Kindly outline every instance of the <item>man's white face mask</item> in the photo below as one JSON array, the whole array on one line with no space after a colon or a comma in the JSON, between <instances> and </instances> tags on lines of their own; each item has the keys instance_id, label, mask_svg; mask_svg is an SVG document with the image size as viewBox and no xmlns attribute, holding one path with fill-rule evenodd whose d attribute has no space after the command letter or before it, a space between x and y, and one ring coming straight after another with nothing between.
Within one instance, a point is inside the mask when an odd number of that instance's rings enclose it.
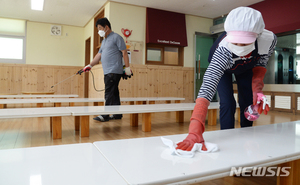
<instances>
[{"instance_id":1,"label":"man's white face mask","mask_svg":"<svg viewBox=\"0 0 300 185\"><path fill-rule=\"evenodd\" d=\"M255 48L255 47L254 43L250 44L251 45L242 46L238 46L231 43L228 43L228 46L229 48L235 55L240 56L245 56L252 52Z\"/></svg>"},{"instance_id":2,"label":"man's white face mask","mask_svg":"<svg viewBox=\"0 0 300 185\"><path fill-rule=\"evenodd\" d=\"M99 30L98 33L100 37L104 37L106 32L107 31L101 30Z\"/></svg>"}]
</instances>

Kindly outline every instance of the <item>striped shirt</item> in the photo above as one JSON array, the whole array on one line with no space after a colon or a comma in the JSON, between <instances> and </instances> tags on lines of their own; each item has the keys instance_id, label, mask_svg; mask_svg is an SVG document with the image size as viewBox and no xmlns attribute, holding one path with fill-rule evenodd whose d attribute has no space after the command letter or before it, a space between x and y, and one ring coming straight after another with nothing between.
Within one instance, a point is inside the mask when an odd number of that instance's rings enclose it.
<instances>
[{"instance_id":1,"label":"striped shirt","mask_svg":"<svg viewBox=\"0 0 300 185\"><path fill-rule=\"evenodd\" d=\"M225 72L235 73L241 73L241 71L247 69L247 66L252 68L254 67L261 66L266 68L268 61L270 57L274 51L277 43L277 38L274 33L265 29L262 34L259 35L256 42L256 49L251 53L257 53L247 57L240 57L233 54L228 47L228 43L225 38L227 33L224 33L224 37L219 43L215 43L211 51L209 59L210 59L210 63L205 73L203 78L203 82L199 91L197 98L205 98L210 101L211 101L216 91L218 83ZM216 42L218 42L219 38Z\"/></svg>"}]
</instances>

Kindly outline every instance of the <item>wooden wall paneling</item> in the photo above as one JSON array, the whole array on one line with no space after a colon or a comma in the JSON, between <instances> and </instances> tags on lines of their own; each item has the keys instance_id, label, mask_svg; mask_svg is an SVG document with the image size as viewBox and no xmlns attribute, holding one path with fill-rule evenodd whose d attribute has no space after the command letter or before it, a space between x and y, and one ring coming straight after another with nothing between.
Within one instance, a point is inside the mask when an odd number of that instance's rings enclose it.
<instances>
[{"instance_id":1,"label":"wooden wall paneling","mask_svg":"<svg viewBox=\"0 0 300 185\"><path fill-rule=\"evenodd\" d=\"M159 81L159 71L158 66L148 65L147 68L147 87L147 97L159 97L158 91L158 87L160 82Z\"/></svg>"},{"instance_id":2,"label":"wooden wall paneling","mask_svg":"<svg viewBox=\"0 0 300 185\"><path fill-rule=\"evenodd\" d=\"M177 96L177 84L178 74L179 74L177 70L178 69L171 67L173 68L171 68L167 70L167 74L169 78L168 79L170 86L170 92L169 90L168 95L166 93L166 96L175 97Z\"/></svg>"},{"instance_id":3,"label":"wooden wall paneling","mask_svg":"<svg viewBox=\"0 0 300 185\"><path fill-rule=\"evenodd\" d=\"M10 65L9 70L13 72L11 73L10 77L11 80L10 81L11 85L10 92L7 93L10 93L21 94L22 90L22 67L20 66L11 66Z\"/></svg>"},{"instance_id":4,"label":"wooden wall paneling","mask_svg":"<svg viewBox=\"0 0 300 185\"><path fill-rule=\"evenodd\" d=\"M84 86L84 75L76 75L73 82L72 87L72 88L71 94L77 94L80 96L78 97L83 97L84 95L84 90L83 92Z\"/></svg>"},{"instance_id":5,"label":"wooden wall paneling","mask_svg":"<svg viewBox=\"0 0 300 185\"><path fill-rule=\"evenodd\" d=\"M134 92L132 93L133 95L133 97L146 97L148 88L147 90L148 85L147 80L148 70L146 66L145 65L141 65L137 68L134 68L134 73L135 77L133 79L133 84L134 84L133 88Z\"/></svg>"},{"instance_id":6,"label":"wooden wall paneling","mask_svg":"<svg viewBox=\"0 0 300 185\"><path fill-rule=\"evenodd\" d=\"M69 82L62 83L58 85L51 89L51 86L56 84L61 81L76 73L80 67L72 66L57 66L37 65L15 64L0 64L0 78L2 87L0 93L7 94L20 94L26 91L36 91L44 92L55 91L56 94L79 94L77 95L83 94L83 88L78 84L82 82L82 77L78 79L76 78L68 80Z\"/></svg>"},{"instance_id":7,"label":"wooden wall paneling","mask_svg":"<svg viewBox=\"0 0 300 185\"><path fill-rule=\"evenodd\" d=\"M53 85L55 85L52 89L54 90L55 94L62 94L62 84L63 83L57 84L63 80L63 78L61 74L62 69L60 68L54 68L54 74Z\"/></svg>"},{"instance_id":8,"label":"wooden wall paneling","mask_svg":"<svg viewBox=\"0 0 300 185\"><path fill-rule=\"evenodd\" d=\"M183 67L174 67L174 71L176 71L176 75L175 90L174 96L177 97L183 97Z\"/></svg>"},{"instance_id":9,"label":"wooden wall paneling","mask_svg":"<svg viewBox=\"0 0 300 185\"><path fill-rule=\"evenodd\" d=\"M28 78L29 78L28 75L28 67L22 67L22 91L29 91L28 88L29 90L29 86L30 84Z\"/></svg>"},{"instance_id":10,"label":"wooden wall paneling","mask_svg":"<svg viewBox=\"0 0 300 185\"><path fill-rule=\"evenodd\" d=\"M1 67L0 74L0 80L1 86L0 90L1 88L0 93L2 94L9 93L10 86L9 77L10 72L9 71L9 67Z\"/></svg>"},{"instance_id":11,"label":"wooden wall paneling","mask_svg":"<svg viewBox=\"0 0 300 185\"><path fill-rule=\"evenodd\" d=\"M104 81L104 76L103 71L101 63L100 65L97 65L92 68L92 71L94 75L95 86L97 90L101 90L105 88ZM99 92L95 91L93 84L93 77L90 73L89 78L89 97L92 98L104 98L104 91Z\"/></svg>"},{"instance_id":12,"label":"wooden wall paneling","mask_svg":"<svg viewBox=\"0 0 300 185\"><path fill-rule=\"evenodd\" d=\"M37 87L38 73L37 74L38 68L35 66L27 66L23 68L23 79L24 81L22 87L22 91L31 92L35 92L37 91Z\"/></svg>"},{"instance_id":13,"label":"wooden wall paneling","mask_svg":"<svg viewBox=\"0 0 300 185\"><path fill-rule=\"evenodd\" d=\"M171 76L170 76L171 74L169 68L170 67L160 66L159 69L159 84L158 93L160 97L163 97L170 96L171 90L171 86L170 82Z\"/></svg>"},{"instance_id":14,"label":"wooden wall paneling","mask_svg":"<svg viewBox=\"0 0 300 185\"><path fill-rule=\"evenodd\" d=\"M34 92L38 91L37 89L38 85L37 87L38 79L39 79L38 76L38 67L34 66L30 66L28 71L30 84L30 91L34 91Z\"/></svg>"},{"instance_id":15,"label":"wooden wall paneling","mask_svg":"<svg viewBox=\"0 0 300 185\"><path fill-rule=\"evenodd\" d=\"M72 81L74 78L75 77L70 78L68 77L70 77L75 74L73 71L68 68L63 68L63 80L68 78L70 79L63 82L62 83L62 94L66 94L66 92L70 92L71 91L71 87Z\"/></svg>"},{"instance_id":16,"label":"wooden wall paneling","mask_svg":"<svg viewBox=\"0 0 300 185\"><path fill-rule=\"evenodd\" d=\"M76 74L75 76L71 78L70 83L70 87L69 85L70 89L70 92L73 94L75 94L77 86L76 84L78 84L78 79ZM74 75L79 70L77 70L74 68L70 69L69 70L70 76Z\"/></svg>"},{"instance_id":17,"label":"wooden wall paneling","mask_svg":"<svg viewBox=\"0 0 300 185\"><path fill-rule=\"evenodd\" d=\"M183 68L183 96L185 99L184 103L185 102L194 102L194 69L192 68Z\"/></svg>"},{"instance_id":18,"label":"wooden wall paneling","mask_svg":"<svg viewBox=\"0 0 300 185\"><path fill-rule=\"evenodd\" d=\"M84 75L80 75L79 77L78 75L79 80L78 87L79 97L83 98L84 96L84 86L85 88L84 81Z\"/></svg>"},{"instance_id":19,"label":"wooden wall paneling","mask_svg":"<svg viewBox=\"0 0 300 185\"><path fill-rule=\"evenodd\" d=\"M19 94L23 91L37 91L46 92L53 91L57 94L77 94L81 97L83 97L84 84L83 75L77 75L63 82L62 81L75 74L81 67L71 66L55 66L37 65L15 64L0 64L0 78L2 87L0 93L12 93ZM131 66L134 76L127 80L121 80L119 87L121 96L124 97L154 97L173 96L186 98L186 102L193 102L194 74L193 68L167 66L151 65L131 64ZM95 78L95 85L98 90L104 89L104 78L102 66L101 64L93 67L92 71L93 71ZM90 75L89 94L89 98L104 98L104 91L100 92L96 92L93 86L92 75ZM52 85L56 85L55 87L51 89Z\"/></svg>"},{"instance_id":20,"label":"wooden wall paneling","mask_svg":"<svg viewBox=\"0 0 300 185\"><path fill-rule=\"evenodd\" d=\"M51 68L45 68L44 85L44 91L47 92L55 92L55 88L50 88L54 85L53 81L54 83L54 74L55 68L53 67Z\"/></svg>"},{"instance_id":21,"label":"wooden wall paneling","mask_svg":"<svg viewBox=\"0 0 300 185\"><path fill-rule=\"evenodd\" d=\"M37 72L36 70L37 75L36 84L36 91L39 92L47 92L49 91L45 90L45 76L46 76L45 74L47 70L47 68L39 67L37 67Z\"/></svg>"},{"instance_id":22,"label":"wooden wall paneling","mask_svg":"<svg viewBox=\"0 0 300 185\"><path fill-rule=\"evenodd\" d=\"M119 85L120 98L121 97L134 97L134 88L133 90L134 82L134 78L136 78L135 68L132 66L131 65L131 69L133 73L133 77L132 75L131 78L127 78L127 80L126 80L122 78L121 79Z\"/></svg>"}]
</instances>

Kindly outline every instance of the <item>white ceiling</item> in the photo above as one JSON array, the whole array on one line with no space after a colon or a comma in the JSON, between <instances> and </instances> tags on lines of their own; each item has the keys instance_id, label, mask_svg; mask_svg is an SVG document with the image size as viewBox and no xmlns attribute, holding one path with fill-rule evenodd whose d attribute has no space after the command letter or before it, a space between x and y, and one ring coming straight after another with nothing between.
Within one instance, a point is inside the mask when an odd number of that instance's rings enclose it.
<instances>
[{"instance_id":1,"label":"white ceiling","mask_svg":"<svg viewBox=\"0 0 300 185\"><path fill-rule=\"evenodd\" d=\"M58 24L78 26L83 27L108 0L45 0L44 7L44 11L37 11L31 10L30 0L0 0L0 17L22 19L39 22ZM114 1L129 4L165 10L210 18L215 18L228 13L230 10L239 6L248 6L264 0L112 0Z\"/></svg>"}]
</instances>

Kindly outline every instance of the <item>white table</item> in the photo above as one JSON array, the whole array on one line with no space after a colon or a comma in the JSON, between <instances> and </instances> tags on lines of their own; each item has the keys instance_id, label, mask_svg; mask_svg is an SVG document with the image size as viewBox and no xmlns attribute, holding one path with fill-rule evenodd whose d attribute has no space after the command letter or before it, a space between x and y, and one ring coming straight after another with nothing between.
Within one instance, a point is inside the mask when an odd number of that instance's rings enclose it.
<instances>
[{"instance_id":1,"label":"white table","mask_svg":"<svg viewBox=\"0 0 300 185\"><path fill-rule=\"evenodd\" d=\"M207 142L217 143L221 151L214 153L198 153L192 158L181 158L177 156L170 155L169 148L164 145L159 137L151 137L134 139L103 141L93 143L107 159L130 184L161 184L176 183L180 184L193 183L229 176L231 167L241 167L270 166L300 159L300 122L294 122L237 129L218 131L205 132L204 137ZM185 139L186 134L177 135L163 136L176 142ZM294 169L296 174L296 166L294 166Z\"/></svg>"},{"instance_id":2,"label":"white table","mask_svg":"<svg viewBox=\"0 0 300 185\"><path fill-rule=\"evenodd\" d=\"M65 107L55 107L45 108L41 107L43 108L22 108L4 109L0 109L0 119L18 118L22 118L43 117L50 117L50 130L52 134L53 139L58 139L62 138L62 116L70 116L73 114Z\"/></svg>"},{"instance_id":3,"label":"white table","mask_svg":"<svg viewBox=\"0 0 300 185\"><path fill-rule=\"evenodd\" d=\"M175 101L177 103L181 103L179 102L185 100L185 98L175 97L126 97L122 98L121 96L120 100L121 102L125 102L127 101L132 103L130 104L134 104L134 102L139 102L136 104L146 104L147 102L151 103L155 103L155 101L167 101L169 104L171 101ZM54 99L50 99L48 100L52 103L67 102L89 102L100 103L97 105L104 105L105 99L103 98L76 98L72 99L64 98L58 98Z\"/></svg>"},{"instance_id":4,"label":"white table","mask_svg":"<svg viewBox=\"0 0 300 185\"><path fill-rule=\"evenodd\" d=\"M47 108L41 107L43 108L20 108L4 109L0 109L0 119L11 118L21 118L40 117L47 117L66 116L71 116L71 112L66 108L68 107L53 107Z\"/></svg>"},{"instance_id":5,"label":"white table","mask_svg":"<svg viewBox=\"0 0 300 185\"><path fill-rule=\"evenodd\" d=\"M97 115L120 114L130 114L130 124L133 128L138 126L138 114L141 113L143 118L142 127L143 132L151 132L151 113L162 112L176 112L176 121L180 123L184 122L184 111L190 110L194 110L195 103L176 103L174 104L164 104L132 105L110 106L91 106L71 107L67 107L72 113L72 115L79 118L75 120L75 130L80 132L81 137L85 137L89 136L89 115ZM210 126L216 124L217 115L217 110L219 107L219 102L212 102L209 107L208 114L208 121Z\"/></svg>"},{"instance_id":6,"label":"white table","mask_svg":"<svg viewBox=\"0 0 300 185\"><path fill-rule=\"evenodd\" d=\"M0 98L75 98L79 96L74 94L66 95L67 94L60 95L57 94L53 95L0 95Z\"/></svg>"},{"instance_id":7,"label":"white table","mask_svg":"<svg viewBox=\"0 0 300 185\"><path fill-rule=\"evenodd\" d=\"M78 97L78 95L5 95L2 98L9 96L19 98L33 98L31 97L40 98L44 98L42 99L1 99L1 94L0 97L0 108L6 108L8 103L9 104L23 104L36 103L38 108L39 107L43 107L43 103L54 103L55 106L61 106L61 103L70 103L70 106L74 106L75 101L76 102L93 102L95 106L99 105L103 106L106 99L102 98L73 98L76 96ZM171 101L175 101L175 103L180 103L180 101L185 100L185 98L175 97L129 97L125 98L120 98L121 102L125 102L128 101L132 106L136 101L136 104L147 104L147 102L150 104L155 104L155 101L166 101L167 103L171 103ZM44 99L47 98L49 99Z\"/></svg>"},{"instance_id":8,"label":"white table","mask_svg":"<svg viewBox=\"0 0 300 185\"><path fill-rule=\"evenodd\" d=\"M84 144L77 144L53 146L41 147L25 148L4 150L0 150L0 184L3 185L100 185L123 185L127 184L126 182L99 152L94 145L90 143Z\"/></svg>"}]
</instances>

